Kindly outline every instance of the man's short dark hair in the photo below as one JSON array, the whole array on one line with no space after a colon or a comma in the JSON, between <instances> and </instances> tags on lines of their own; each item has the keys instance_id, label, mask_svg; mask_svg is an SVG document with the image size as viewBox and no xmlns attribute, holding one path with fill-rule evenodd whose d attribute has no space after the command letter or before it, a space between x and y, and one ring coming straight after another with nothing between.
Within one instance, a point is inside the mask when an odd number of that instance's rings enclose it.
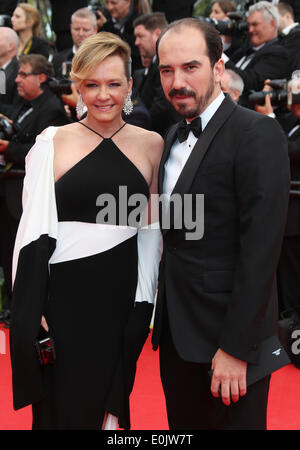
<instances>
[{"instance_id":1,"label":"man's short dark hair","mask_svg":"<svg viewBox=\"0 0 300 450\"><path fill-rule=\"evenodd\" d=\"M37 54L30 54L26 55L22 55L19 61L19 65L24 64L30 64L32 68L32 72L36 73L37 74L44 74L49 78L53 77L54 75L54 71L52 63L49 62L43 55Z\"/></svg>"},{"instance_id":2,"label":"man's short dark hair","mask_svg":"<svg viewBox=\"0 0 300 450\"><path fill-rule=\"evenodd\" d=\"M279 3L275 5L278 10L278 11L280 15L284 15L286 13L290 13L294 21L294 11L291 5L283 2L279 2Z\"/></svg>"},{"instance_id":3,"label":"man's short dark hair","mask_svg":"<svg viewBox=\"0 0 300 450\"><path fill-rule=\"evenodd\" d=\"M139 25L143 25L147 30L152 32L157 29L164 30L168 25L168 23L165 14L161 12L154 12L156 13L151 13L142 15L138 17L137 18L133 23L134 28Z\"/></svg>"},{"instance_id":4,"label":"man's short dark hair","mask_svg":"<svg viewBox=\"0 0 300 450\"><path fill-rule=\"evenodd\" d=\"M223 49L222 41L219 33L214 26L200 19L195 17L191 17L178 20L170 23L161 34L158 39L156 44L157 52L158 57L158 52L159 44L164 35L170 30L180 29L183 27L187 27L197 29L203 36L205 40L207 48L207 53L210 61L211 67L214 67L215 63L221 58Z\"/></svg>"}]
</instances>

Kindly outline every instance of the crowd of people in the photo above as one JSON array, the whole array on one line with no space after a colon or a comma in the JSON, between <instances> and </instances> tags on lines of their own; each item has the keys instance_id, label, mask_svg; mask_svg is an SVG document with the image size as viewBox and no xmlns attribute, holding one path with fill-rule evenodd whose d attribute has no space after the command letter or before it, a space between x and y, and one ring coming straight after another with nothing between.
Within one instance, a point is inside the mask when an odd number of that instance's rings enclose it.
<instances>
[{"instance_id":1,"label":"crowd of people","mask_svg":"<svg viewBox=\"0 0 300 450\"><path fill-rule=\"evenodd\" d=\"M40 10L26 2L3 2L1 13L11 17L11 22L0 27L0 69L5 75L5 85L0 87L0 264L4 275L1 320L11 331L12 359L15 409L33 404L33 428L101 428L130 427L129 396L133 385L137 360L148 333L157 292L152 342L154 349L160 348L161 374L171 429L225 428L264 428L269 378L265 378L253 388L246 386L247 365L257 364L260 343L272 334L282 312L300 306L300 190L290 190L290 183L300 181L300 101L297 82L300 71L300 13L294 2L250 2L246 11L240 11L238 2L227 0L212 1L208 17L193 17L194 1L159 1L105 0L102 7L91 9L86 1L52 1L52 27L57 36L54 44L41 35ZM160 221L157 207L149 198L163 192L169 200L174 193L204 194L204 239L186 239L187 228L162 230L163 253L160 234L154 225ZM120 186L126 186L126 195L142 194L147 200L148 217L141 228L130 225L131 211L123 224L120 211L106 222L95 221L99 204L94 201L102 191L121 202ZM56 362L42 374L32 342L50 330L55 343ZM200 115L201 131L189 132L182 142L179 131L183 117L188 122ZM83 306L91 313L83 331L81 313ZM209 366L215 370L212 379L208 378ZM75 362L79 351L81 355L80 368ZM81 342L75 345L80 326ZM184 379L187 386L177 386Z\"/></svg>"}]
</instances>

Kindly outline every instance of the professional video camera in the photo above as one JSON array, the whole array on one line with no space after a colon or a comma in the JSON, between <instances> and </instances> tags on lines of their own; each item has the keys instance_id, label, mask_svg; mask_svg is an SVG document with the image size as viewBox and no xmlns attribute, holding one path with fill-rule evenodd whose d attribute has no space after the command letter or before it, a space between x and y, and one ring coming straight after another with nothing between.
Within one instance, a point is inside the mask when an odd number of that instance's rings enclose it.
<instances>
[{"instance_id":1,"label":"professional video camera","mask_svg":"<svg viewBox=\"0 0 300 450\"><path fill-rule=\"evenodd\" d=\"M0 139L11 141L14 136L18 133L19 129L18 125L10 123L8 119L4 116L0 118Z\"/></svg>"},{"instance_id":2,"label":"professional video camera","mask_svg":"<svg viewBox=\"0 0 300 450\"><path fill-rule=\"evenodd\" d=\"M0 26L9 27L11 28L12 27L11 18L9 15L1 14L0 17Z\"/></svg>"},{"instance_id":3,"label":"professional video camera","mask_svg":"<svg viewBox=\"0 0 300 450\"><path fill-rule=\"evenodd\" d=\"M276 107L280 106L284 106L296 104L300 104L300 89L296 89L292 88L292 80L282 79L272 80L267 84L274 89L269 91L254 92L249 95L248 99L251 106L260 105L264 105L266 95L270 95L271 105Z\"/></svg>"},{"instance_id":4,"label":"professional video camera","mask_svg":"<svg viewBox=\"0 0 300 450\"><path fill-rule=\"evenodd\" d=\"M232 12L228 14L228 20L218 20L214 18L210 18L206 17L198 16L199 19L211 24L218 30L220 34L225 35L233 35L233 34L246 32L248 29L248 23L244 19L244 15L239 12Z\"/></svg>"},{"instance_id":5,"label":"professional video camera","mask_svg":"<svg viewBox=\"0 0 300 450\"><path fill-rule=\"evenodd\" d=\"M62 94L68 95L72 93L72 91L71 86L72 82L69 78L69 76L71 69L72 61L64 61L62 64L62 69L61 73L63 78L58 79L53 77L49 79L48 85L51 91L56 94L59 95L64 95Z\"/></svg>"},{"instance_id":6,"label":"professional video camera","mask_svg":"<svg viewBox=\"0 0 300 450\"><path fill-rule=\"evenodd\" d=\"M88 6L91 11L97 16L97 11L99 11L108 19L110 18L110 14L108 10L101 4L100 0L91 0L88 2Z\"/></svg>"}]
</instances>

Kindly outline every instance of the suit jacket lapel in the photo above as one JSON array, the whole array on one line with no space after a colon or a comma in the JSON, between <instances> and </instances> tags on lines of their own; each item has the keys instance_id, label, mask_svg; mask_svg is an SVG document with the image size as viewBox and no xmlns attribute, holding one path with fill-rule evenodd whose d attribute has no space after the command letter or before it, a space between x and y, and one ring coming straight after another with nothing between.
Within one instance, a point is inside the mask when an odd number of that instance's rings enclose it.
<instances>
[{"instance_id":1,"label":"suit jacket lapel","mask_svg":"<svg viewBox=\"0 0 300 450\"><path fill-rule=\"evenodd\" d=\"M214 137L232 112L238 105L231 99L229 95L226 95L224 100L216 112L207 125L197 141L182 171L172 192L172 195L177 193L182 195L188 193L195 176ZM170 132L166 141L165 151L162 158L159 177L159 192L162 192L164 169L164 165L169 155L172 144L174 140L175 133L178 125L177 124L172 133ZM175 218L171 216L170 221L170 229L173 226Z\"/></svg>"}]
</instances>

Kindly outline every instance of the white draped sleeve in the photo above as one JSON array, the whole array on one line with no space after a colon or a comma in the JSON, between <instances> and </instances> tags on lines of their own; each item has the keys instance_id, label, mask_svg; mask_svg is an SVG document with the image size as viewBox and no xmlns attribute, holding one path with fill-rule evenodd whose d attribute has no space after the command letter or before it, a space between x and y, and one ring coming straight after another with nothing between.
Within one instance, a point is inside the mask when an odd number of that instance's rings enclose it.
<instances>
[{"instance_id":1,"label":"white draped sleeve","mask_svg":"<svg viewBox=\"0 0 300 450\"><path fill-rule=\"evenodd\" d=\"M55 195L55 188L53 168L53 160L54 156L53 139L57 127L50 127L42 134L37 136L35 145L31 149L26 157L25 164L25 170L26 174L24 180L22 199L23 212L20 221L16 238L13 257L12 282L15 280L19 256L21 249L31 243L37 240L41 235L46 235L56 240L57 236L58 225Z\"/></svg>"},{"instance_id":2,"label":"white draped sleeve","mask_svg":"<svg viewBox=\"0 0 300 450\"><path fill-rule=\"evenodd\" d=\"M35 350L35 341L38 334L45 305L48 298L49 266L49 260L55 249L56 244L58 227L53 169L53 136L56 131L56 127L49 127L45 132L36 138L36 142L26 157L26 172L22 198L23 210L18 229L14 248L12 276L13 288L13 294L11 311L10 344L13 381L13 394L14 408L18 409L41 400L45 393L45 386Z\"/></svg>"}]
</instances>

